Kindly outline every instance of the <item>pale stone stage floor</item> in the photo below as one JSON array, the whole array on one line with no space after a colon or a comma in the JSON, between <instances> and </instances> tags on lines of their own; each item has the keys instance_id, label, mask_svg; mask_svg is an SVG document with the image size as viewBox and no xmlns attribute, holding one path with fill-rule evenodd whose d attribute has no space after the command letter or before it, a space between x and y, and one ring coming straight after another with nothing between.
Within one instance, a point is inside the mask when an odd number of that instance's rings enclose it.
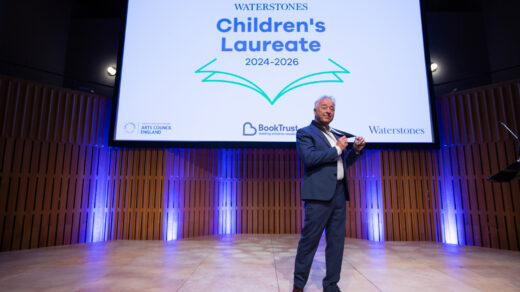
<instances>
[{"instance_id":1,"label":"pale stone stage floor","mask_svg":"<svg viewBox=\"0 0 520 292\"><path fill-rule=\"evenodd\" d=\"M252 291L291 291L295 254L299 235L224 235L180 240L167 242L159 241L113 241L0 253L0 291ZM339 287L345 291L520 291L520 252L426 242L374 242L348 238L345 245L345 253ZM321 291L321 280L325 272L323 237L305 291Z\"/></svg>"}]
</instances>

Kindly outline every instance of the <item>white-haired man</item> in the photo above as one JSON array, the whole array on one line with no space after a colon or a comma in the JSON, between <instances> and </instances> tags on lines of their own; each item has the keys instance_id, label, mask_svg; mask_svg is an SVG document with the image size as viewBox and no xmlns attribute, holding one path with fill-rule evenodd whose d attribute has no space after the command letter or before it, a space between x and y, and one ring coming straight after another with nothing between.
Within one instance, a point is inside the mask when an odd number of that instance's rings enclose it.
<instances>
[{"instance_id":1,"label":"white-haired man","mask_svg":"<svg viewBox=\"0 0 520 292\"><path fill-rule=\"evenodd\" d=\"M315 101L314 114L315 118L309 126L299 129L296 136L296 145L298 154L304 165L304 174L301 198L304 202L305 214L305 220L298 246L295 264L293 291L302 291L307 281L314 256L322 234L325 229L326 241L326 274L323 280L323 291L340 291L338 284L340 278L341 266L343 255L345 235L346 211L345 201L349 199L346 170L360 156L365 144L364 137L356 137L352 150L347 150L348 143L346 133L333 130L329 125L334 120L335 106L335 100L328 96L324 96Z\"/></svg>"}]
</instances>

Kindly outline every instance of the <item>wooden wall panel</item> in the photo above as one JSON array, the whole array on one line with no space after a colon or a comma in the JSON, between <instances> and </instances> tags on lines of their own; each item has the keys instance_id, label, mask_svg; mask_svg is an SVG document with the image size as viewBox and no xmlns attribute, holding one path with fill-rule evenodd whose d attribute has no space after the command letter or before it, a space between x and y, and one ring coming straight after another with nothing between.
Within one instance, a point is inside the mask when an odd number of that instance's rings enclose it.
<instances>
[{"instance_id":1,"label":"wooden wall panel","mask_svg":"<svg viewBox=\"0 0 520 292\"><path fill-rule=\"evenodd\" d=\"M438 101L440 110L441 129L440 171L441 183L439 196L442 203L440 211L445 231L450 230L444 236L452 243L518 250L520 246L519 238L520 234L520 194L519 190L520 180L516 179L508 183L494 183L487 181L487 177L497 172L518 158L518 145L511 136L498 122L504 121L514 132L519 133L520 127L520 101L519 80L512 81L474 89L441 97Z\"/></svg>"},{"instance_id":2,"label":"wooden wall panel","mask_svg":"<svg viewBox=\"0 0 520 292\"><path fill-rule=\"evenodd\" d=\"M107 147L111 101L102 97L0 76L0 250L11 250L104 240L129 239L161 239L168 240L205 235L233 233L300 233L304 216L300 194L303 168L294 149L147 149ZM372 240L414 240L437 241L518 250L520 246L520 180L502 184L489 183L486 178L518 157L516 145L508 134L497 123L504 120L516 133L520 130L519 113L520 105L519 80L509 82L444 96L438 99L441 150L370 150L348 170L351 201L347 203L347 236Z\"/></svg>"},{"instance_id":3,"label":"wooden wall panel","mask_svg":"<svg viewBox=\"0 0 520 292\"><path fill-rule=\"evenodd\" d=\"M503 121L509 125L512 130L518 133L520 128L520 107L519 80L511 81L443 96L437 100L439 116L441 149L433 151L388 150L382 151L381 164L385 223L385 240L424 240L518 250L520 229L519 221L520 181L516 179L508 183L490 183L487 178L518 158L517 145L509 134L499 125L499 121Z\"/></svg>"},{"instance_id":4,"label":"wooden wall panel","mask_svg":"<svg viewBox=\"0 0 520 292\"><path fill-rule=\"evenodd\" d=\"M166 155L165 200L164 212L167 216L164 238L169 239L215 234L242 233L300 233L302 222L302 204L299 198L301 183L301 165L294 150L254 149L168 149Z\"/></svg>"},{"instance_id":5,"label":"wooden wall panel","mask_svg":"<svg viewBox=\"0 0 520 292\"><path fill-rule=\"evenodd\" d=\"M164 179L164 169L165 149L127 149L115 148L110 150L110 165L107 171L108 181L107 203L108 215L108 239L130 239L149 240L162 238L162 222Z\"/></svg>"},{"instance_id":6,"label":"wooden wall panel","mask_svg":"<svg viewBox=\"0 0 520 292\"><path fill-rule=\"evenodd\" d=\"M350 200L347 204L347 220L346 233L347 237L366 239L378 241L382 241L384 237L383 223L384 224L381 180L380 151L368 150L358 161L349 168L347 172L350 196Z\"/></svg>"},{"instance_id":7,"label":"wooden wall panel","mask_svg":"<svg viewBox=\"0 0 520 292\"><path fill-rule=\"evenodd\" d=\"M382 194L384 207L385 229L385 240L432 241L441 241L440 231L437 194L438 178L436 151L416 151L409 150L405 151L387 150L382 152L381 169L383 190Z\"/></svg>"},{"instance_id":8,"label":"wooden wall panel","mask_svg":"<svg viewBox=\"0 0 520 292\"><path fill-rule=\"evenodd\" d=\"M0 167L0 250L11 250L87 242L97 240L98 235L93 234L94 227L102 217L103 210L96 206L103 195L103 188L99 187L106 179L100 176L99 170L103 163L104 141L99 139L98 124L107 124L107 99L86 94L9 78L1 77L0 82L1 159Z\"/></svg>"}]
</instances>

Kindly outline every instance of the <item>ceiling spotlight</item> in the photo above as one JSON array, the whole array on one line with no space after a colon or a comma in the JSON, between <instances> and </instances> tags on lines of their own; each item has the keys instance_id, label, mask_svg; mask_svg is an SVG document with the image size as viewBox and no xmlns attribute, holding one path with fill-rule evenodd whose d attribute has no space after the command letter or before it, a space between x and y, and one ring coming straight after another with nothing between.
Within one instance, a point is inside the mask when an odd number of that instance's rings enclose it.
<instances>
[{"instance_id":1,"label":"ceiling spotlight","mask_svg":"<svg viewBox=\"0 0 520 292\"><path fill-rule=\"evenodd\" d=\"M431 70L432 72L436 72L438 69L438 64L434 62L432 62L431 65Z\"/></svg>"},{"instance_id":2,"label":"ceiling spotlight","mask_svg":"<svg viewBox=\"0 0 520 292\"><path fill-rule=\"evenodd\" d=\"M116 67L114 66L109 66L107 69L107 74L110 76L115 76L117 72Z\"/></svg>"}]
</instances>

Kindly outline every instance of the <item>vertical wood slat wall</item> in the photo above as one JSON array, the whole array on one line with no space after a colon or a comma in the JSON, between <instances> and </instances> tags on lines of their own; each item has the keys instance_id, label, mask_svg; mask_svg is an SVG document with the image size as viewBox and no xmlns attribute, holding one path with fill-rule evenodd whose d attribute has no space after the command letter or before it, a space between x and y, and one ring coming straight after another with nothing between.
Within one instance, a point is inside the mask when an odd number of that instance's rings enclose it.
<instances>
[{"instance_id":1,"label":"vertical wood slat wall","mask_svg":"<svg viewBox=\"0 0 520 292\"><path fill-rule=\"evenodd\" d=\"M382 195L384 214L385 240L412 241L442 241L439 212L438 189L439 181L437 159L437 151L429 150L386 150L381 153L381 169L382 175L381 182L383 190Z\"/></svg>"},{"instance_id":2,"label":"vertical wood slat wall","mask_svg":"<svg viewBox=\"0 0 520 292\"><path fill-rule=\"evenodd\" d=\"M439 191L441 220L444 227L445 236L449 242L454 243L516 250L520 250L520 180L516 179L506 183L491 183L485 179L519 158L518 145L511 136L499 123L501 121L507 124L514 133L520 133L520 80L511 81L444 96L439 99L440 117L441 149L438 153L440 182Z\"/></svg>"},{"instance_id":3,"label":"vertical wood slat wall","mask_svg":"<svg viewBox=\"0 0 520 292\"><path fill-rule=\"evenodd\" d=\"M296 233L300 231L302 219L301 203L299 197L301 178L301 167L294 150L256 149L168 149L167 153L165 204L164 209L167 219L165 219L166 239L180 238L214 234L245 233Z\"/></svg>"},{"instance_id":4,"label":"vertical wood slat wall","mask_svg":"<svg viewBox=\"0 0 520 292\"><path fill-rule=\"evenodd\" d=\"M349 182L350 200L347 204L347 217L346 236L353 238L370 239L368 240L380 241L384 240L384 232L383 228L384 222L382 196L381 173L381 151L366 150L363 155L348 169L347 174Z\"/></svg>"},{"instance_id":5,"label":"vertical wood slat wall","mask_svg":"<svg viewBox=\"0 0 520 292\"><path fill-rule=\"evenodd\" d=\"M303 216L300 195L302 168L294 149L141 149L107 147L110 107L110 101L102 97L0 76L0 239L0 250L10 250L114 239L173 239L212 234L239 233L300 233ZM351 200L347 205L347 236L373 240L430 240L519 250L519 181L496 185L485 181L485 177L514 160L514 142L496 127L487 129L482 125L500 116L518 133L518 112L519 106L518 81L511 82L442 97L439 101L442 146L441 150L400 150L369 151L348 170Z\"/></svg>"},{"instance_id":6,"label":"vertical wood slat wall","mask_svg":"<svg viewBox=\"0 0 520 292\"><path fill-rule=\"evenodd\" d=\"M99 195L104 197L106 211L102 230L106 230L106 232L99 231L107 240L124 239L157 240L162 238L162 226L165 152L163 149L138 149L110 148L106 147L108 154L106 158L107 166L100 179L106 179L105 188Z\"/></svg>"},{"instance_id":7,"label":"vertical wood slat wall","mask_svg":"<svg viewBox=\"0 0 520 292\"><path fill-rule=\"evenodd\" d=\"M104 131L107 117L104 113L108 111L107 104L103 99L57 88L1 77L0 82L0 129L1 133L0 150L0 250L9 250L78 243L94 240L93 228L94 218L98 213L100 205L96 198L97 187L101 180L98 174L99 163L104 159L101 145L106 144Z\"/></svg>"}]
</instances>

